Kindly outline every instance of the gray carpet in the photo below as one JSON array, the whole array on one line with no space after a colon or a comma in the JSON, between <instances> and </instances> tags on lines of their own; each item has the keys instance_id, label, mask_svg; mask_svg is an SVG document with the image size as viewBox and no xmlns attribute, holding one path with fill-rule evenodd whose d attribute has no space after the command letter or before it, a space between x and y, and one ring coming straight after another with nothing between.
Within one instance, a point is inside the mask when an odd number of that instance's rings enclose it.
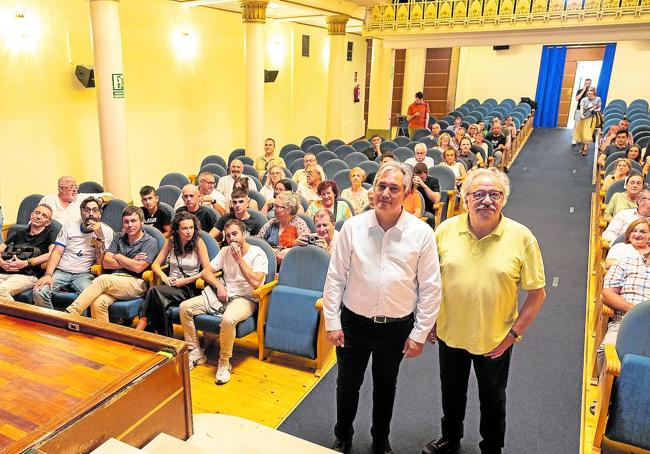
<instances>
[{"instance_id":1,"label":"gray carpet","mask_svg":"<svg viewBox=\"0 0 650 454\"><path fill-rule=\"evenodd\" d=\"M579 451L581 387L588 245L592 159L580 156L578 147L570 147L570 131L561 129L539 129L534 131L510 172L512 195L504 211L506 215L528 226L539 240L545 264L547 283L547 300L537 319L513 353L508 389L506 452L521 454L573 454ZM437 347L427 344L424 353L416 360L405 360L402 364L390 439L396 453L419 453L426 442L440 433L441 406ZM331 446L335 419L335 385L337 370L335 366L315 389L281 425L280 430L325 446ZM371 380L367 373L355 426L354 453L365 453L370 451ZM470 383L465 431L461 454L478 453L478 401L476 384L473 375ZM553 287L554 276L560 278L557 287Z\"/></svg>"}]
</instances>

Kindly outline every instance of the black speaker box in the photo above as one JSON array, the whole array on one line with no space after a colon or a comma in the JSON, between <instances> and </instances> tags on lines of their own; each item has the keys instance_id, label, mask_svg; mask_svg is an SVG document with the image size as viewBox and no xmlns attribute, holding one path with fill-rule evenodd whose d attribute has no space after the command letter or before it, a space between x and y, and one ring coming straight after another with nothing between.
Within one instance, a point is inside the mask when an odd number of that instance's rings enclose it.
<instances>
[{"instance_id":1,"label":"black speaker box","mask_svg":"<svg viewBox=\"0 0 650 454\"><path fill-rule=\"evenodd\" d=\"M496 51L504 50L508 50L510 46L508 45L495 45L497 46L493 46L493 50Z\"/></svg>"},{"instance_id":2,"label":"black speaker box","mask_svg":"<svg viewBox=\"0 0 650 454\"><path fill-rule=\"evenodd\" d=\"M279 71L277 70L264 70L264 82L267 83L271 83L275 81L278 75Z\"/></svg>"},{"instance_id":3,"label":"black speaker box","mask_svg":"<svg viewBox=\"0 0 650 454\"><path fill-rule=\"evenodd\" d=\"M91 88L95 87L94 69L92 67L88 67L83 65L76 65L75 75L81 84L86 88Z\"/></svg>"}]
</instances>

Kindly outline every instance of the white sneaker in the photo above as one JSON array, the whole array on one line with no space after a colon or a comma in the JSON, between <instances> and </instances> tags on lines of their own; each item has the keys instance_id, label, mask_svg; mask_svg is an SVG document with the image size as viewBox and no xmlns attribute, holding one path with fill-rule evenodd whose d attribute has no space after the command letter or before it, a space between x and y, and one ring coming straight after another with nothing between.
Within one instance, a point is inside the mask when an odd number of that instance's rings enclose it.
<instances>
[{"instance_id":1,"label":"white sneaker","mask_svg":"<svg viewBox=\"0 0 650 454\"><path fill-rule=\"evenodd\" d=\"M573 139L571 144L574 145L578 144L576 143L578 142L574 140Z\"/></svg>"},{"instance_id":2,"label":"white sneaker","mask_svg":"<svg viewBox=\"0 0 650 454\"><path fill-rule=\"evenodd\" d=\"M199 347L198 349L191 350L188 356L189 358L189 369L192 370L195 366L204 364L207 362L207 358Z\"/></svg>"},{"instance_id":3,"label":"white sneaker","mask_svg":"<svg viewBox=\"0 0 650 454\"><path fill-rule=\"evenodd\" d=\"M227 383L231 377L231 371L232 367L230 364L228 359L220 358L218 362L218 366L215 379L216 384L219 385Z\"/></svg>"}]
</instances>

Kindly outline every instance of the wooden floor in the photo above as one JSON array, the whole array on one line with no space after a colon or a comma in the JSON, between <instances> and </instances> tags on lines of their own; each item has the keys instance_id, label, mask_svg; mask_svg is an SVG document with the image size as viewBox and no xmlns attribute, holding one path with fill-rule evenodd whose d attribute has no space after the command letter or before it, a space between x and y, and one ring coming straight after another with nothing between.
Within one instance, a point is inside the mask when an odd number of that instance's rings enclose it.
<instances>
[{"instance_id":1,"label":"wooden floor","mask_svg":"<svg viewBox=\"0 0 650 454\"><path fill-rule=\"evenodd\" d=\"M114 382L154 355L149 351L111 340L78 333L22 319L0 315L0 452L4 448L45 424L69 412L106 386Z\"/></svg>"},{"instance_id":2,"label":"wooden floor","mask_svg":"<svg viewBox=\"0 0 650 454\"><path fill-rule=\"evenodd\" d=\"M219 351L218 342L207 351L208 363L198 366L191 371L192 404L194 413L218 413L242 417L275 429L314 387L320 379L314 375L314 363L291 355L272 353L266 361L257 360L257 339L254 333L236 342L231 361L233 368L231 382L217 386L215 382L216 365ZM182 337L181 331L177 330L174 337ZM324 370L329 370L334 363L332 361Z\"/></svg>"}]
</instances>

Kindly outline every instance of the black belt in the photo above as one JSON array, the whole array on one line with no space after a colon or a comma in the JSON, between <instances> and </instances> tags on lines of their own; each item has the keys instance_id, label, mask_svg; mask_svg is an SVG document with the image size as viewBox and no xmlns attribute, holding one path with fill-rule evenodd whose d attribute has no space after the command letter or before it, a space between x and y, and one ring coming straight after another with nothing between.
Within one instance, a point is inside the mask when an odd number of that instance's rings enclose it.
<instances>
[{"instance_id":1,"label":"black belt","mask_svg":"<svg viewBox=\"0 0 650 454\"><path fill-rule=\"evenodd\" d=\"M378 324L384 324L405 321L411 318L412 314L407 315L402 317L389 317L381 315L370 317L366 317L362 315L357 314L349 309L345 306L341 306L346 310L355 316L372 322Z\"/></svg>"}]
</instances>

